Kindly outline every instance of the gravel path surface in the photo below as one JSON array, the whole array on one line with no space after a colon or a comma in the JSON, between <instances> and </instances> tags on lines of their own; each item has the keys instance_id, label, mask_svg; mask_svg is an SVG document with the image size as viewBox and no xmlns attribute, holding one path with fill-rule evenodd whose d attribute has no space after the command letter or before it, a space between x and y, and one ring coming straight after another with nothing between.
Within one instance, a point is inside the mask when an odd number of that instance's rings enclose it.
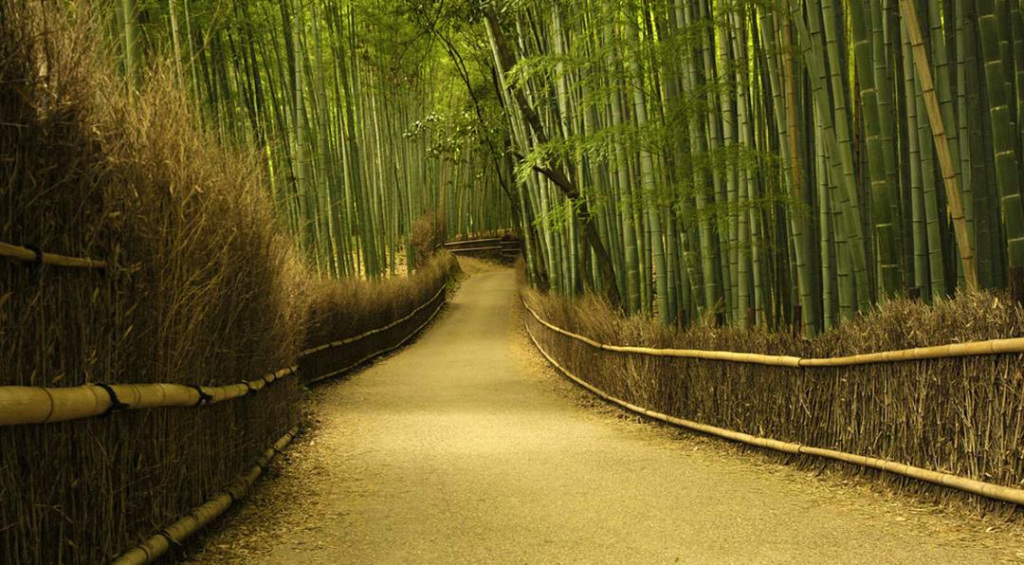
<instances>
[{"instance_id":1,"label":"gravel path surface","mask_svg":"<svg viewBox=\"0 0 1024 565\"><path fill-rule=\"evenodd\" d=\"M433 327L407 349L344 381L314 392L315 429L289 450L250 500L207 539L194 563L314 564L365 563L1004 563L1024 560L1024 543L1014 532L998 531L954 513L945 515L854 486L847 489L805 472L721 448L721 443L649 425L591 401L548 370L524 344L513 302L514 276L510 270L496 270L471 276Z\"/></svg>"}]
</instances>

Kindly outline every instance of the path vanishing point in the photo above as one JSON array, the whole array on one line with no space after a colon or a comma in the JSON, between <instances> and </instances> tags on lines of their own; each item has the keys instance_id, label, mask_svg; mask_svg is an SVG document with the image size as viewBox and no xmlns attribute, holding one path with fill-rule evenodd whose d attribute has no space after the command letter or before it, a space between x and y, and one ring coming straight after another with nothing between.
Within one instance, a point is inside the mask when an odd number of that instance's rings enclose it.
<instances>
[{"instance_id":1,"label":"path vanishing point","mask_svg":"<svg viewBox=\"0 0 1024 565\"><path fill-rule=\"evenodd\" d=\"M903 497L879 494L858 483L848 485L769 461L721 442L640 422L587 397L544 365L525 339L514 300L515 278L511 269L478 273L466 280L438 321L412 345L346 380L315 390L311 418L318 424L287 451L245 506L227 518L193 558L195 563L311 564L378 563L1003 563L1024 560L1024 543L1008 532L986 531L984 524L929 509Z\"/></svg>"}]
</instances>

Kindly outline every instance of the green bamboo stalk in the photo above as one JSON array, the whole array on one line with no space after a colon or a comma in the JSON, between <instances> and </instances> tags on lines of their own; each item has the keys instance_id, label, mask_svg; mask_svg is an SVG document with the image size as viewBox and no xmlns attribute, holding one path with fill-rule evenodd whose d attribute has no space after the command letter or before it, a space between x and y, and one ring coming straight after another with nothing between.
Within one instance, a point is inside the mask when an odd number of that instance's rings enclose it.
<instances>
[{"instance_id":1,"label":"green bamboo stalk","mask_svg":"<svg viewBox=\"0 0 1024 565\"><path fill-rule=\"evenodd\" d=\"M883 300L890 298L900 289L898 264L889 180L886 169L879 97L875 82L876 76L874 61L873 39L869 32L867 8L861 1L854 0L851 5L857 77L860 83L860 95L862 102L862 112L867 141L871 192L872 214L878 257L880 288L879 298Z\"/></svg>"},{"instance_id":2,"label":"green bamboo stalk","mask_svg":"<svg viewBox=\"0 0 1024 565\"><path fill-rule=\"evenodd\" d=\"M1010 111L1001 44L999 24L993 0L977 0L979 33L985 65L985 74L989 105L989 113L992 131L992 146L995 156L995 163L1001 210L1006 234L1007 264L1010 269L1024 269L1024 205L1021 200L1018 169L1019 163L1016 147L1014 125Z\"/></svg>"}]
</instances>

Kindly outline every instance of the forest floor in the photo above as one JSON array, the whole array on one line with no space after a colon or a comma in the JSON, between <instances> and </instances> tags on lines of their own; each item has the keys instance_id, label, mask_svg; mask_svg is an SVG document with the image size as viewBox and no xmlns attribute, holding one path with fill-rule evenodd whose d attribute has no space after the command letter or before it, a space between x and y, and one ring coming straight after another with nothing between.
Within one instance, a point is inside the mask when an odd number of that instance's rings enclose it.
<instances>
[{"instance_id":1,"label":"forest floor","mask_svg":"<svg viewBox=\"0 0 1024 565\"><path fill-rule=\"evenodd\" d=\"M525 337L514 300L514 272L475 263L463 267L471 275L433 326L411 346L349 378L312 391L311 414L315 426L282 455L246 503L229 515L190 558L197 564L484 563L1024 563L1024 538L1017 529L958 510L945 510L853 480L785 466L719 441L644 422L599 402L552 371Z\"/></svg>"}]
</instances>

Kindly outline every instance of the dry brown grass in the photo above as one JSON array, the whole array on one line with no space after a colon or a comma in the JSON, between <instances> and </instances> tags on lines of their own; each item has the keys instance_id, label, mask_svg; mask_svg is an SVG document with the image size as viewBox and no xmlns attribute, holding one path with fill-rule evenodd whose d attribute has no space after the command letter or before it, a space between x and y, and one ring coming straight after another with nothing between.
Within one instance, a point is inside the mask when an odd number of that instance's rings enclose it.
<instances>
[{"instance_id":1,"label":"dry brown grass","mask_svg":"<svg viewBox=\"0 0 1024 565\"><path fill-rule=\"evenodd\" d=\"M187 104L166 74L153 69L136 94L129 95L98 44L87 14L61 5L41 13L39 3L1 2L0 12L0 242L35 245L47 252L108 260L107 272L0 263L0 385L70 386L88 383L156 382L219 385L255 378L293 363L302 346L368 330L397 317L432 294L447 268L441 258L409 279L391 279L379 285L311 279L288 236L277 226L256 156L222 149L199 128ZM0 564L103 563L224 487L297 420L298 382L286 379L253 396L203 408L123 411L106 417L47 425L0 427Z\"/></svg>"},{"instance_id":2,"label":"dry brown grass","mask_svg":"<svg viewBox=\"0 0 1024 565\"><path fill-rule=\"evenodd\" d=\"M1021 487L1024 476L1024 356L1017 354L819 369L772 367L727 362L636 355L599 350L549 330L524 313L532 332L557 360L576 375L618 398L670 415L756 435L887 459L1012 487ZM604 343L827 357L1024 335L1024 309L992 294L966 294L931 306L906 300L894 301L813 340L803 340L786 333L718 328L704 324L685 332L663 327L651 318L624 318L599 298L564 299L526 289L525 298L542 317L560 327ZM1006 512L1019 518L1019 508L879 473L889 484L940 500L965 502L976 510ZM800 457L800 464L819 466L846 466Z\"/></svg>"},{"instance_id":3,"label":"dry brown grass","mask_svg":"<svg viewBox=\"0 0 1024 565\"><path fill-rule=\"evenodd\" d=\"M446 226L442 215L436 212L428 212L420 216L413 222L410 243L414 251L416 263L427 262L445 243Z\"/></svg>"},{"instance_id":4,"label":"dry brown grass","mask_svg":"<svg viewBox=\"0 0 1024 565\"><path fill-rule=\"evenodd\" d=\"M311 283L310 317L305 346L312 347L358 335L368 330L384 326L404 316L430 299L458 267L453 256L447 252L441 251L425 264L407 277L396 277L374 282L362 280L346 280L339 284L337 280L324 278Z\"/></svg>"},{"instance_id":5,"label":"dry brown grass","mask_svg":"<svg viewBox=\"0 0 1024 565\"><path fill-rule=\"evenodd\" d=\"M408 277L387 279L373 283L358 280L344 281L320 280L313 293L307 348L318 348L323 345L364 336L344 345L311 352L300 359L299 367L300 379L305 383L330 377L341 371L346 371L369 359L396 347L429 322L446 300L446 288L459 267L453 256L443 250L436 254L423 266ZM386 329L366 335L370 330Z\"/></svg>"}]
</instances>

